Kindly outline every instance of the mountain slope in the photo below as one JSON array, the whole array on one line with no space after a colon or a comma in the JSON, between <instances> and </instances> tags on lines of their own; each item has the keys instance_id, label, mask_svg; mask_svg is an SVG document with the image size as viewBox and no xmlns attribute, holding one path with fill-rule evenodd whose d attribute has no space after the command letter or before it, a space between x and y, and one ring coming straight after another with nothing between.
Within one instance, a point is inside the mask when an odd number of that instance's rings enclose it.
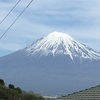
<instances>
[{"instance_id":1,"label":"mountain slope","mask_svg":"<svg viewBox=\"0 0 100 100\"><path fill-rule=\"evenodd\" d=\"M87 88L87 86L99 84L100 78L99 79L100 74L99 69L100 71L100 55L92 49L78 42L68 35L64 33L58 32L54 32L38 40L31 45L23 49L6 56L0 58L0 76L8 82L10 81L12 83L19 86L23 89L30 90L32 90L39 93L47 95L55 95L59 94L66 93L78 90L78 89Z\"/></svg>"}]
</instances>

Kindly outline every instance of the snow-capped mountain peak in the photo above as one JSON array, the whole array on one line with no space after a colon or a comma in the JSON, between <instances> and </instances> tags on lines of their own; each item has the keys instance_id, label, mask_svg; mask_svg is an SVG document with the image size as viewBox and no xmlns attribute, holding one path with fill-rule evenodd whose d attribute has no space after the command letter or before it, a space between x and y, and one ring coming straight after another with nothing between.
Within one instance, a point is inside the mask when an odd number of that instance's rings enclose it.
<instances>
[{"instance_id":1,"label":"snow-capped mountain peak","mask_svg":"<svg viewBox=\"0 0 100 100\"><path fill-rule=\"evenodd\" d=\"M75 57L79 58L80 59L100 59L100 55L92 49L78 42L72 38L72 37L65 33L59 32L54 32L52 33L51 33L44 37L38 40L30 46L26 48L25 49L26 53L27 51L30 56L30 54L32 55L39 54L41 57L41 55L45 55L46 56L50 54L54 56L59 55L65 55L69 56L73 61Z\"/></svg>"},{"instance_id":2,"label":"snow-capped mountain peak","mask_svg":"<svg viewBox=\"0 0 100 100\"><path fill-rule=\"evenodd\" d=\"M73 40L73 38L67 34L65 33L54 31L56 32L53 32L47 35L47 37L53 39L54 38L56 42L56 39L62 39L62 40L67 38L68 39Z\"/></svg>"}]
</instances>

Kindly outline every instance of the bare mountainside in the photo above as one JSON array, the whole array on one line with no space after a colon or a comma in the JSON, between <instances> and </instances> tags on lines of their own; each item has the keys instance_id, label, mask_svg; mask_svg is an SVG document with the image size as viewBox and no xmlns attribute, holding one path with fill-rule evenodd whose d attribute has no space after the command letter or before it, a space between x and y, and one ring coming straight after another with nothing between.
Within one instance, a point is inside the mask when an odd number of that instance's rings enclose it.
<instances>
[{"instance_id":1,"label":"bare mountainside","mask_svg":"<svg viewBox=\"0 0 100 100\"><path fill-rule=\"evenodd\" d=\"M59 95L68 93L73 92L77 90L89 87L95 85L100 84L100 77L99 79L100 73L100 54L95 51L91 48L78 42L67 34L59 32L53 32L44 37L40 39L39 39L29 46L21 50L15 52L11 54L0 58L0 77L1 77L7 81L5 82L11 82L25 90L32 90L36 92L40 93L44 95Z\"/></svg>"}]
</instances>

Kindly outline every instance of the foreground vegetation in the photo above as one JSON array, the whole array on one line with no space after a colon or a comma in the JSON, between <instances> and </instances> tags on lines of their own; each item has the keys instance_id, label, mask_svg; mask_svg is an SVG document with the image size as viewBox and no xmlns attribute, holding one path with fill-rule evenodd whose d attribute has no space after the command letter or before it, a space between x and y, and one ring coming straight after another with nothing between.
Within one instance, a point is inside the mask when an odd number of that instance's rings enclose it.
<instances>
[{"instance_id":1,"label":"foreground vegetation","mask_svg":"<svg viewBox=\"0 0 100 100\"><path fill-rule=\"evenodd\" d=\"M0 80L0 100L44 100L44 98L42 96L35 94L32 92L23 92L19 87L15 88L14 85L10 84L9 84L8 88L7 85L6 87L4 82L1 78Z\"/></svg>"}]
</instances>

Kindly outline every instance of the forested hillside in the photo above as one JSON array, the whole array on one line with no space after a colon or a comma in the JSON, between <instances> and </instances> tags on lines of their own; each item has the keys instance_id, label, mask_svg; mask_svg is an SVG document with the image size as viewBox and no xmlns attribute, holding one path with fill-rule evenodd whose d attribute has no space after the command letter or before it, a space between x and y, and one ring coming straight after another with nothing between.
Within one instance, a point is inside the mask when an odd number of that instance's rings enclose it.
<instances>
[{"instance_id":1,"label":"forested hillside","mask_svg":"<svg viewBox=\"0 0 100 100\"><path fill-rule=\"evenodd\" d=\"M0 100L44 100L44 98L42 96L35 94L32 92L23 92L19 87L15 88L15 86L11 84L10 83L8 87L6 86L4 81L2 80L4 79L0 79Z\"/></svg>"}]
</instances>

